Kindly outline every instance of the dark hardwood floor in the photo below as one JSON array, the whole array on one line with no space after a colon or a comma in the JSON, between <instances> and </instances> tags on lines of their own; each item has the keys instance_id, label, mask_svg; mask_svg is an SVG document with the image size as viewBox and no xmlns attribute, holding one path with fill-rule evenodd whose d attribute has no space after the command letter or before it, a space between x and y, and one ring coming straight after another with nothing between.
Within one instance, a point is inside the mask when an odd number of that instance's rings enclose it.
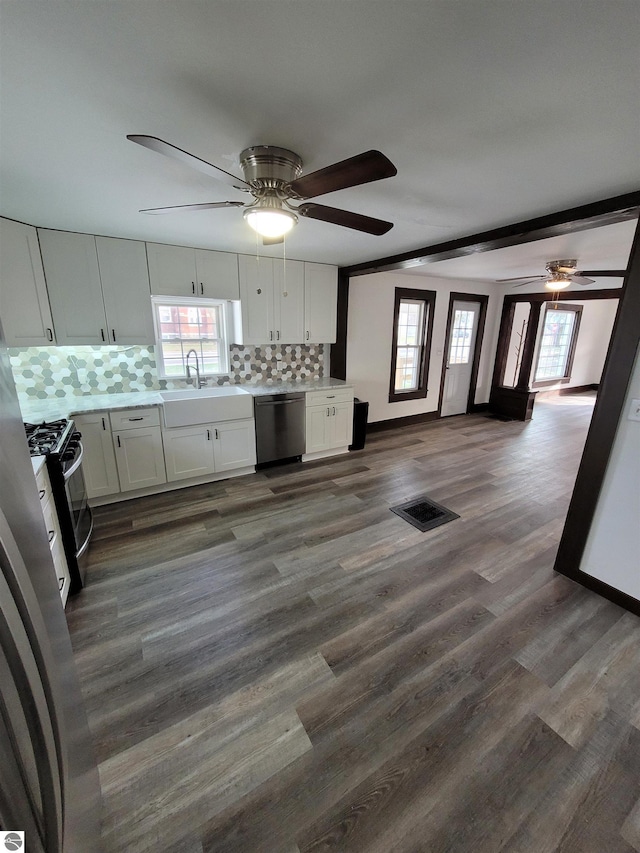
<instances>
[{"instance_id":1,"label":"dark hardwood floor","mask_svg":"<svg viewBox=\"0 0 640 853\"><path fill-rule=\"evenodd\" d=\"M369 435L365 450L98 509L87 588L68 607L68 619L104 788L104 851L196 853L307 853L314 851L397 853L629 853L640 850L640 619L551 571L591 412L591 396L538 399L532 422L503 422L476 414ZM388 509L422 493L458 512L461 518L422 534Z\"/></svg>"}]
</instances>

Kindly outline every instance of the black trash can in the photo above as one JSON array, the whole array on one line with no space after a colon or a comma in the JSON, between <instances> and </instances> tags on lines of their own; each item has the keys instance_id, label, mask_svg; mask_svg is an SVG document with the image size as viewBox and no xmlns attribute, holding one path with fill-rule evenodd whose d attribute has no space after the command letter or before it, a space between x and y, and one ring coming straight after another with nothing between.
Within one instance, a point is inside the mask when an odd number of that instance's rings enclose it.
<instances>
[{"instance_id":1,"label":"black trash can","mask_svg":"<svg viewBox=\"0 0 640 853\"><path fill-rule=\"evenodd\" d=\"M366 433L368 417L369 402L360 400L355 397L354 402L353 431L353 443L349 446L349 450L359 450L364 448L366 439Z\"/></svg>"}]
</instances>

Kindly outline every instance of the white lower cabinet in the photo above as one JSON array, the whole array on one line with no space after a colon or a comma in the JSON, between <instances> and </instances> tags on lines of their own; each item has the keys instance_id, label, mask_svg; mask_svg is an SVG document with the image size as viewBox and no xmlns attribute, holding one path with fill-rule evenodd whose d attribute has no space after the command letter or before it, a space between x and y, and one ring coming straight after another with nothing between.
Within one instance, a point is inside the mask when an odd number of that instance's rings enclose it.
<instances>
[{"instance_id":1,"label":"white lower cabinet","mask_svg":"<svg viewBox=\"0 0 640 853\"><path fill-rule=\"evenodd\" d=\"M58 519L47 470L44 464L36 476L36 481L40 498L44 522L61 599L64 607L67 600L70 583L70 577Z\"/></svg>"},{"instance_id":2,"label":"white lower cabinet","mask_svg":"<svg viewBox=\"0 0 640 853\"><path fill-rule=\"evenodd\" d=\"M120 487L110 424L109 415L105 413L78 415L74 417L74 421L82 436L83 452L83 470L87 488L88 498L95 498L120 492Z\"/></svg>"},{"instance_id":3,"label":"white lower cabinet","mask_svg":"<svg viewBox=\"0 0 640 853\"><path fill-rule=\"evenodd\" d=\"M306 418L306 453L310 454L324 452L339 448L346 448L352 442L353 420L353 392L350 388L333 392L311 392L307 393Z\"/></svg>"},{"instance_id":4,"label":"white lower cabinet","mask_svg":"<svg viewBox=\"0 0 640 853\"><path fill-rule=\"evenodd\" d=\"M213 425L215 472L221 472L256 465L255 421L251 419L239 421L229 421Z\"/></svg>"},{"instance_id":5,"label":"white lower cabinet","mask_svg":"<svg viewBox=\"0 0 640 853\"><path fill-rule=\"evenodd\" d=\"M247 419L195 426L165 429L163 434L167 473L167 480L170 482L253 466L256 460L254 419Z\"/></svg>"},{"instance_id":6,"label":"white lower cabinet","mask_svg":"<svg viewBox=\"0 0 640 853\"><path fill-rule=\"evenodd\" d=\"M162 444L162 433L160 429L160 412L155 408L125 409L111 413L110 417L113 434L113 446L116 456L116 464L120 481L120 491L129 492L139 489L147 489L151 486L159 486L168 481L164 463L164 452Z\"/></svg>"},{"instance_id":7,"label":"white lower cabinet","mask_svg":"<svg viewBox=\"0 0 640 853\"><path fill-rule=\"evenodd\" d=\"M118 431L113 434L115 455L120 484L120 488L123 492L147 488L167 482L161 431L159 425Z\"/></svg>"},{"instance_id":8,"label":"white lower cabinet","mask_svg":"<svg viewBox=\"0 0 640 853\"><path fill-rule=\"evenodd\" d=\"M202 476L215 472L211 428L199 426L180 427L165 430L163 435L164 449L168 482L173 482L178 480Z\"/></svg>"}]
</instances>

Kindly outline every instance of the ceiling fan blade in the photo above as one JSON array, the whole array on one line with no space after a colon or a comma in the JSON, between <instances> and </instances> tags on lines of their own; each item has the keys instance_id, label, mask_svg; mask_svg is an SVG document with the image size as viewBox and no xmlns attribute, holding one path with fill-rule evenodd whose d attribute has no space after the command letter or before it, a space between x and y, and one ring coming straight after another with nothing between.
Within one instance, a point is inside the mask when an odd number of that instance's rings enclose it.
<instances>
[{"instance_id":1,"label":"ceiling fan blade","mask_svg":"<svg viewBox=\"0 0 640 853\"><path fill-rule=\"evenodd\" d=\"M304 199L394 176L397 174L397 169L386 156L376 150L370 150L299 178L291 183L291 190L299 199Z\"/></svg>"},{"instance_id":2,"label":"ceiling fan blade","mask_svg":"<svg viewBox=\"0 0 640 853\"><path fill-rule=\"evenodd\" d=\"M593 283L595 283L594 279L588 278L581 275L571 275L570 278L573 283L581 285L587 285Z\"/></svg>"},{"instance_id":3,"label":"ceiling fan blade","mask_svg":"<svg viewBox=\"0 0 640 853\"><path fill-rule=\"evenodd\" d=\"M250 189L249 185L243 180L173 145L153 136L132 134L127 135L127 139L151 150L170 157L183 163L215 179L223 182L240 190L246 190Z\"/></svg>"},{"instance_id":4,"label":"ceiling fan blade","mask_svg":"<svg viewBox=\"0 0 640 853\"><path fill-rule=\"evenodd\" d=\"M224 201L226 202L206 203L187 205L181 205L140 210L139 212L149 214L161 214L177 212L199 211L229 207L242 207L245 203L238 201Z\"/></svg>"},{"instance_id":5,"label":"ceiling fan blade","mask_svg":"<svg viewBox=\"0 0 640 853\"><path fill-rule=\"evenodd\" d=\"M499 279L495 281L498 283L511 283L518 282L521 283L515 286L520 286L529 283L545 280L548 276L537 275L539 276L518 277L505 279Z\"/></svg>"},{"instance_id":6,"label":"ceiling fan blade","mask_svg":"<svg viewBox=\"0 0 640 853\"><path fill-rule=\"evenodd\" d=\"M598 277L619 277L624 278L626 274L626 270L581 270L579 274L581 276L585 276L589 277L593 276Z\"/></svg>"},{"instance_id":7,"label":"ceiling fan blade","mask_svg":"<svg viewBox=\"0 0 640 853\"><path fill-rule=\"evenodd\" d=\"M392 223L355 213L313 203L308 203L296 208L296 212L305 217L330 223L378 236L385 234L393 227Z\"/></svg>"},{"instance_id":8,"label":"ceiling fan blade","mask_svg":"<svg viewBox=\"0 0 640 853\"><path fill-rule=\"evenodd\" d=\"M276 237L268 237L264 236L262 241L264 246L279 244L284 242L284 236Z\"/></svg>"}]
</instances>

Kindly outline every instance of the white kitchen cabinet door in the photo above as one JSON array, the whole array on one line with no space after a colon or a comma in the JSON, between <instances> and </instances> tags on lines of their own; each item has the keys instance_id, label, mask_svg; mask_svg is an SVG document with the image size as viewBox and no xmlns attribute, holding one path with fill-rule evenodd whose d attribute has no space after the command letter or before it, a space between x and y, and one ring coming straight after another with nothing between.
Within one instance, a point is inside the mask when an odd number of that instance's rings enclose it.
<instances>
[{"instance_id":1,"label":"white kitchen cabinet door","mask_svg":"<svg viewBox=\"0 0 640 853\"><path fill-rule=\"evenodd\" d=\"M204 426L191 426L164 430L163 439L167 476L167 481L170 482L207 475L214 472L214 451L213 428Z\"/></svg>"},{"instance_id":2,"label":"white kitchen cabinet door","mask_svg":"<svg viewBox=\"0 0 640 853\"><path fill-rule=\"evenodd\" d=\"M44 269L56 336L56 342L58 346L77 345L100 345L108 342L106 319L94 235L38 229Z\"/></svg>"},{"instance_id":3,"label":"white kitchen cabinet door","mask_svg":"<svg viewBox=\"0 0 640 853\"><path fill-rule=\"evenodd\" d=\"M331 416L331 438L332 446L337 447L343 447L352 444L353 422L353 414L354 406L353 402L338 403L332 407Z\"/></svg>"},{"instance_id":4,"label":"white kitchen cabinet door","mask_svg":"<svg viewBox=\"0 0 640 853\"><path fill-rule=\"evenodd\" d=\"M196 265L196 296L219 299L236 300L240 298L239 286L238 259L237 254L199 249L195 249Z\"/></svg>"},{"instance_id":5,"label":"white kitchen cabinet door","mask_svg":"<svg viewBox=\"0 0 640 853\"><path fill-rule=\"evenodd\" d=\"M197 278L195 260L196 254L195 249L161 244L147 243L146 246L151 295L184 296L192 297L197 295Z\"/></svg>"},{"instance_id":6,"label":"white kitchen cabinet door","mask_svg":"<svg viewBox=\"0 0 640 853\"><path fill-rule=\"evenodd\" d=\"M305 262L304 269L304 312L305 342L318 343L335 343L336 339L337 304L337 267L323 264Z\"/></svg>"},{"instance_id":7,"label":"white kitchen cabinet door","mask_svg":"<svg viewBox=\"0 0 640 853\"><path fill-rule=\"evenodd\" d=\"M306 424L306 453L312 453L327 450L330 446L330 407L326 406L314 406L306 408L305 416Z\"/></svg>"},{"instance_id":8,"label":"white kitchen cabinet door","mask_svg":"<svg viewBox=\"0 0 640 853\"><path fill-rule=\"evenodd\" d=\"M113 344L132 345L154 344L155 342L145 244L137 241L103 237L99 236L95 238L107 325L109 342Z\"/></svg>"},{"instance_id":9,"label":"white kitchen cabinet door","mask_svg":"<svg viewBox=\"0 0 640 853\"><path fill-rule=\"evenodd\" d=\"M222 472L255 465L256 459L255 421L251 420L229 421L212 425L214 439L213 443L214 449L215 471Z\"/></svg>"},{"instance_id":10,"label":"white kitchen cabinet door","mask_svg":"<svg viewBox=\"0 0 640 853\"><path fill-rule=\"evenodd\" d=\"M87 488L88 497L92 498L119 493L120 488L109 418L107 413L101 413L74 416L74 421L82 436L82 443L84 452L82 465Z\"/></svg>"},{"instance_id":11,"label":"white kitchen cabinet door","mask_svg":"<svg viewBox=\"0 0 640 853\"><path fill-rule=\"evenodd\" d=\"M273 259L273 287L275 338L276 342L285 343L301 343L304 339L304 263L300 261L285 261L278 259Z\"/></svg>"},{"instance_id":12,"label":"white kitchen cabinet door","mask_svg":"<svg viewBox=\"0 0 640 853\"><path fill-rule=\"evenodd\" d=\"M238 255L238 262L242 320L243 340L244 344L263 344L275 341L273 307L273 264L271 258L258 258L246 255Z\"/></svg>"},{"instance_id":13,"label":"white kitchen cabinet door","mask_svg":"<svg viewBox=\"0 0 640 853\"><path fill-rule=\"evenodd\" d=\"M151 427L139 429L130 429L114 433L114 446L121 490L122 492L140 489L162 484L166 482L166 474L162 439L160 427Z\"/></svg>"},{"instance_id":14,"label":"white kitchen cabinet door","mask_svg":"<svg viewBox=\"0 0 640 853\"><path fill-rule=\"evenodd\" d=\"M15 347L46 346L55 344L54 327L48 298L36 228L0 217L0 316L7 345Z\"/></svg>"},{"instance_id":15,"label":"white kitchen cabinet door","mask_svg":"<svg viewBox=\"0 0 640 853\"><path fill-rule=\"evenodd\" d=\"M343 402L334 404L318 406L311 406L306 408L306 453L313 453L347 446L352 442L353 420L353 402Z\"/></svg>"}]
</instances>

